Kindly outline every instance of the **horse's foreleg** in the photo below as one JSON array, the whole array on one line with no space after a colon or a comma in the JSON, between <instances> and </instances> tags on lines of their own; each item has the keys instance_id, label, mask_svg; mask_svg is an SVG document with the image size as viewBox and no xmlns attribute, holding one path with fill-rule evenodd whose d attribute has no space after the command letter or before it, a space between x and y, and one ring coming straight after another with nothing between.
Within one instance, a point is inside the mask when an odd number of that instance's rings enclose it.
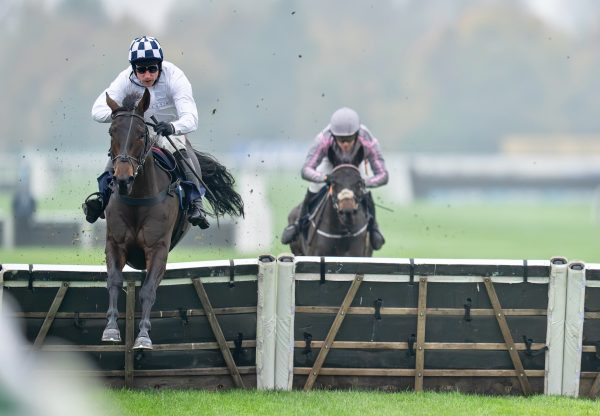
<instances>
[{"instance_id":1,"label":"horse's foreleg","mask_svg":"<svg viewBox=\"0 0 600 416\"><path fill-rule=\"evenodd\" d=\"M166 267L168 252L168 246L165 246L146 254L147 274L139 294L140 301L142 309L139 327L139 333L134 344L134 349L152 349L152 343L149 334L151 327L150 316L151 310L156 298L156 292L165 271Z\"/></svg>"},{"instance_id":2,"label":"horse's foreleg","mask_svg":"<svg viewBox=\"0 0 600 416\"><path fill-rule=\"evenodd\" d=\"M119 293L123 285L123 277L122 270L125 264L125 258L124 254L120 254L112 247L107 247L106 253L107 267L107 286L109 297L109 303L107 313L107 324L102 336L102 341L107 342L121 342L120 332L117 323L118 315L118 301Z\"/></svg>"}]
</instances>

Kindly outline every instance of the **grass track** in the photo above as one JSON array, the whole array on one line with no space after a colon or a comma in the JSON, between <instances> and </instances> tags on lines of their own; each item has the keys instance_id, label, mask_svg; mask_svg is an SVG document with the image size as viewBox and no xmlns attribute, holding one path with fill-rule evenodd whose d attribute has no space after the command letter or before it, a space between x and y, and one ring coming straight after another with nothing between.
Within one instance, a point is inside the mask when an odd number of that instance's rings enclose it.
<instances>
[{"instance_id":1,"label":"grass track","mask_svg":"<svg viewBox=\"0 0 600 416\"><path fill-rule=\"evenodd\" d=\"M346 391L276 392L231 391L223 392L187 391L138 391L114 390L107 393L112 398L125 415L181 416L190 415L240 416L245 415L355 415L359 416L378 415L516 415L540 416L544 415L600 415L600 402L583 399L537 396L527 398L519 397L491 397L457 394L459 393L393 393Z\"/></svg>"},{"instance_id":2,"label":"grass track","mask_svg":"<svg viewBox=\"0 0 600 416\"><path fill-rule=\"evenodd\" d=\"M13 250L6 250L0 249L0 263L14 263L27 264L31 263L44 264L99 265L105 265L105 259L104 248L100 247L91 249L81 249L73 248L69 249L62 247L26 247ZM175 249L169 256L169 262L184 262L210 260L237 258L241 257L235 250L227 248L212 248L210 249Z\"/></svg>"},{"instance_id":3,"label":"grass track","mask_svg":"<svg viewBox=\"0 0 600 416\"><path fill-rule=\"evenodd\" d=\"M588 262L600 262L600 225L593 215L590 205L557 203L553 204L426 204L422 203L408 206L392 206L393 212L380 209L378 215L381 228L387 241L382 250L375 252L375 257L409 258L430 258L549 259L554 256L563 256L571 260L582 260ZM26 248L14 250L0 250L0 263L100 264L104 263L104 248L87 249L43 248ZM250 257L265 253L241 254L230 248L200 247L196 249L178 247L170 253L169 262L178 262ZM288 201L284 206L280 201L275 217L275 234L272 240L271 254L277 255L290 250L279 242L279 233L284 227L286 217L282 213L293 205L294 201Z\"/></svg>"}]
</instances>

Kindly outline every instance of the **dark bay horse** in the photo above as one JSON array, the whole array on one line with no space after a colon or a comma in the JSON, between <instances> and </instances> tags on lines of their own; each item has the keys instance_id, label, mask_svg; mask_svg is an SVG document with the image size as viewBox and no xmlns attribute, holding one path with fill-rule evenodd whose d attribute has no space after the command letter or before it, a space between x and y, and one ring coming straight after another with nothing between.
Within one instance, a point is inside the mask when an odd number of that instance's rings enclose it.
<instances>
[{"instance_id":1,"label":"dark bay horse","mask_svg":"<svg viewBox=\"0 0 600 416\"><path fill-rule=\"evenodd\" d=\"M119 293L123 286L123 268L127 264L136 269L145 270L145 277L139 295L142 310L139 332L134 344L134 349L152 349L152 343L149 335L150 327L150 313L156 297L156 292L166 269L168 253L183 236L190 226L179 206L179 198L175 195L171 175L156 164L151 149L153 144L143 115L150 105L150 92L146 89L138 104L136 100L140 97L130 95L124 98L123 105L117 104L107 93L106 101L112 112L112 121L109 131L111 137L110 156L113 161L114 172L112 185L113 193L105 210L107 227L106 242L107 285L109 296L109 304L107 314L107 324L102 336L102 341L118 343L121 339L117 322L118 312L117 305ZM195 151L199 159L208 193L206 197L215 214L243 215L243 202L233 188L234 181L229 172L212 157Z\"/></svg>"},{"instance_id":2,"label":"dark bay horse","mask_svg":"<svg viewBox=\"0 0 600 416\"><path fill-rule=\"evenodd\" d=\"M364 181L357 166L363 158L362 146L350 155L342 157L334 150L330 150L329 157L335 167L329 175L330 180L324 196L310 215L307 230L300 232L298 238L289 245L294 255L323 256L352 256L359 257L372 255L372 249L369 239L369 216L363 200L366 190ZM288 218L288 222L292 225L298 217L301 208L298 206L293 209Z\"/></svg>"}]
</instances>

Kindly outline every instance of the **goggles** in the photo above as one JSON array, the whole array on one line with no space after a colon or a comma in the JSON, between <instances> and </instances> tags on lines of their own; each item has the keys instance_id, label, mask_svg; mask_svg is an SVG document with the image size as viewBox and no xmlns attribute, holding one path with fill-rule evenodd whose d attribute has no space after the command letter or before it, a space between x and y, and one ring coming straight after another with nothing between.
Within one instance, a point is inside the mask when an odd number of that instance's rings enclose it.
<instances>
[{"instance_id":1,"label":"goggles","mask_svg":"<svg viewBox=\"0 0 600 416\"><path fill-rule=\"evenodd\" d=\"M336 136L334 135L335 140L341 143L347 143L351 142L355 140L357 136L356 134L351 134L353 135L345 136Z\"/></svg>"},{"instance_id":2,"label":"goggles","mask_svg":"<svg viewBox=\"0 0 600 416\"><path fill-rule=\"evenodd\" d=\"M159 68L158 65L156 65L140 66L136 65L135 68L136 72L142 74L146 72L147 71L153 74L154 73L158 72Z\"/></svg>"}]
</instances>

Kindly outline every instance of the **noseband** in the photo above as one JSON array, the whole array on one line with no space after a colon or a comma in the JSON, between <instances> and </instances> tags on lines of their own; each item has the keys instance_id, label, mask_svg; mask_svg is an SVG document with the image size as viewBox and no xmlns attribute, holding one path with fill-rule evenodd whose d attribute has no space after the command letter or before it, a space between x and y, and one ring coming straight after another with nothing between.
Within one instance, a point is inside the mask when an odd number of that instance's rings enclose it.
<instances>
[{"instance_id":1,"label":"noseband","mask_svg":"<svg viewBox=\"0 0 600 416\"><path fill-rule=\"evenodd\" d=\"M113 167L116 161L126 162L130 163L134 171L134 179L142 169L144 161L151 149L152 145L149 139L149 135L148 124L143 117L133 112L120 112L110 116L113 120L119 117L131 117L131 120L125 144L122 148L120 154L115 156L111 154L112 164L113 162ZM144 146L140 155L138 158L136 158L127 154L127 149L133 124L133 118L139 118L144 124L145 129L144 138Z\"/></svg>"},{"instance_id":2,"label":"noseband","mask_svg":"<svg viewBox=\"0 0 600 416\"><path fill-rule=\"evenodd\" d=\"M336 211L339 211L339 200L338 195L333 192L333 182L329 188L329 192L332 202L333 206ZM332 170L332 174L341 168L351 168L359 173L360 177L360 171L356 166L349 164L343 164L336 167ZM363 198L365 192L361 192L359 196L356 192L353 192L353 198L358 205ZM340 192L346 195L353 191L349 189L345 189Z\"/></svg>"}]
</instances>

